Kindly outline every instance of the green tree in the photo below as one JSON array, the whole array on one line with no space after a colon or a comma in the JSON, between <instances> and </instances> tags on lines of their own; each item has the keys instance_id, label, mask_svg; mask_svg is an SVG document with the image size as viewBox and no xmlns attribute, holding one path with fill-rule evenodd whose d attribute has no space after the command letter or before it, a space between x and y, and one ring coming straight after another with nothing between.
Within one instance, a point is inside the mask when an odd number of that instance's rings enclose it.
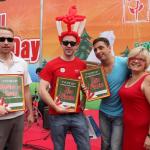
<instances>
[{"instance_id":1,"label":"green tree","mask_svg":"<svg viewBox=\"0 0 150 150\"><path fill-rule=\"evenodd\" d=\"M43 58L41 67L43 68L46 64L47 62L45 58L44 60Z\"/></svg>"},{"instance_id":2,"label":"green tree","mask_svg":"<svg viewBox=\"0 0 150 150\"><path fill-rule=\"evenodd\" d=\"M88 34L84 28L84 31L81 36L81 42L77 51L75 54L75 56L76 56L83 60L86 60L92 49L92 43L90 42L91 38Z\"/></svg>"},{"instance_id":3,"label":"green tree","mask_svg":"<svg viewBox=\"0 0 150 150\"><path fill-rule=\"evenodd\" d=\"M129 49L127 45L126 49L121 53L122 58L123 57L127 57L129 53Z\"/></svg>"}]
</instances>

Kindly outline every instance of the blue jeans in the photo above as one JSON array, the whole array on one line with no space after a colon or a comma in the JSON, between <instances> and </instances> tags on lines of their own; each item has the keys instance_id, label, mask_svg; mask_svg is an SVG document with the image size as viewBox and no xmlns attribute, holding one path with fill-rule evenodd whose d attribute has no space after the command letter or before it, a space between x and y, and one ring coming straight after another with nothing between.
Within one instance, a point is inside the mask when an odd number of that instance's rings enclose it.
<instances>
[{"instance_id":1,"label":"blue jeans","mask_svg":"<svg viewBox=\"0 0 150 150\"><path fill-rule=\"evenodd\" d=\"M77 149L80 150L90 150L90 144L89 137L88 128L87 124L86 119L83 113L73 113L71 114L52 115L49 115L49 119L51 134L52 139L54 146L54 150L64 150L65 146L65 143L66 135L68 131L71 132L72 135L77 145Z\"/></svg>"},{"instance_id":2,"label":"blue jeans","mask_svg":"<svg viewBox=\"0 0 150 150\"><path fill-rule=\"evenodd\" d=\"M122 138L123 124L122 117L114 117L106 114L100 111L99 114L100 124L100 128L102 135L102 139L101 150L121 150L122 148Z\"/></svg>"}]
</instances>

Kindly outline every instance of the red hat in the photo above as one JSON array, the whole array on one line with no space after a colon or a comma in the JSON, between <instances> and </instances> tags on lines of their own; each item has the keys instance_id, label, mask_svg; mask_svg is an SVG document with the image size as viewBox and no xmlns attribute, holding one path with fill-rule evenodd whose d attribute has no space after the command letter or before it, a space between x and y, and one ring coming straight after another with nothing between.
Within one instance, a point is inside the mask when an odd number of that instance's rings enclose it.
<instances>
[{"instance_id":1,"label":"red hat","mask_svg":"<svg viewBox=\"0 0 150 150\"><path fill-rule=\"evenodd\" d=\"M56 18L56 24L58 32L58 34L60 42L62 41L63 37L67 35L71 35L75 37L77 41L78 44L80 41L80 37L84 29L86 20L86 17L84 16L77 15L77 11L76 6L73 6L69 8L68 14L64 15L66 16L61 16ZM66 25L66 31L63 31L62 22Z\"/></svg>"}]
</instances>

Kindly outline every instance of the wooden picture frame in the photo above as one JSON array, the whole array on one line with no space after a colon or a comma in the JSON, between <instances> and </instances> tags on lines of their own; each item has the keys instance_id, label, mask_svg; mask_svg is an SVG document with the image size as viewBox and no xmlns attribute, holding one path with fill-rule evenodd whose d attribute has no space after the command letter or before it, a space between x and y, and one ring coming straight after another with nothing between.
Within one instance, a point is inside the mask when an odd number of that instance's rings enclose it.
<instances>
[{"instance_id":1,"label":"wooden picture frame","mask_svg":"<svg viewBox=\"0 0 150 150\"><path fill-rule=\"evenodd\" d=\"M19 74L0 74L0 98L3 98L5 103L8 104L7 108L9 108L9 111L12 112L23 110L25 110L25 106L24 89L24 82L23 75Z\"/></svg>"},{"instance_id":2,"label":"wooden picture frame","mask_svg":"<svg viewBox=\"0 0 150 150\"><path fill-rule=\"evenodd\" d=\"M88 67L89 69L84 70L80 72L81 74L81 78L83 83L87 90L86 96L88 101L95 100L110 96L110 92L107 80L106 79L106 78L103 67L100 65L96 64L92 65L90 64Z\"/></svg>"}]
</instances>

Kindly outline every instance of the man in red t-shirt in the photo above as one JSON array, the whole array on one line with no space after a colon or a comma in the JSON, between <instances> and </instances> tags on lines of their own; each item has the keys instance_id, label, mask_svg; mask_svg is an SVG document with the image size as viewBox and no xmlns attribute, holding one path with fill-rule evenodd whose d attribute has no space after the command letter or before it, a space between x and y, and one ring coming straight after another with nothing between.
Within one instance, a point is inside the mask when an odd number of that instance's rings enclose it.
<instances>
[{"instance_id":1,"label":"man in red t-shirt","mask_svg":"<svg viewBox=\"0 0 150 150\"><path fill-rule=\"evenodd\" d=\"M86 64L81 60L78 58L74 56L75 51L77 50L79 45L79 41L76 36L72 35L74 34L68 34L62 37L62 41L60 41L61 46L63 50L63 54L59 57L54 59L46 64L46 65L42 70L40 74L41 79L40 84L39 92L41 97L45 103L47 103L50 108L49 113L49 118L51 134L54 145L54 149L57 150L63 150L65 146L65 138L68 131L70 131L72 134L77 145L78 150L90 150L89 138L88 129L85 117L83 113L81 108L80 101L78 102L77 111L76 113L72 113L68 112L63 108L55 104L54 100L54 96L57 78L60 77L75 79L78 79L80 75L80 71L84 70L86 68ZM50 91L46 90L50 85Z\"/></svg>"}]
</instances>

